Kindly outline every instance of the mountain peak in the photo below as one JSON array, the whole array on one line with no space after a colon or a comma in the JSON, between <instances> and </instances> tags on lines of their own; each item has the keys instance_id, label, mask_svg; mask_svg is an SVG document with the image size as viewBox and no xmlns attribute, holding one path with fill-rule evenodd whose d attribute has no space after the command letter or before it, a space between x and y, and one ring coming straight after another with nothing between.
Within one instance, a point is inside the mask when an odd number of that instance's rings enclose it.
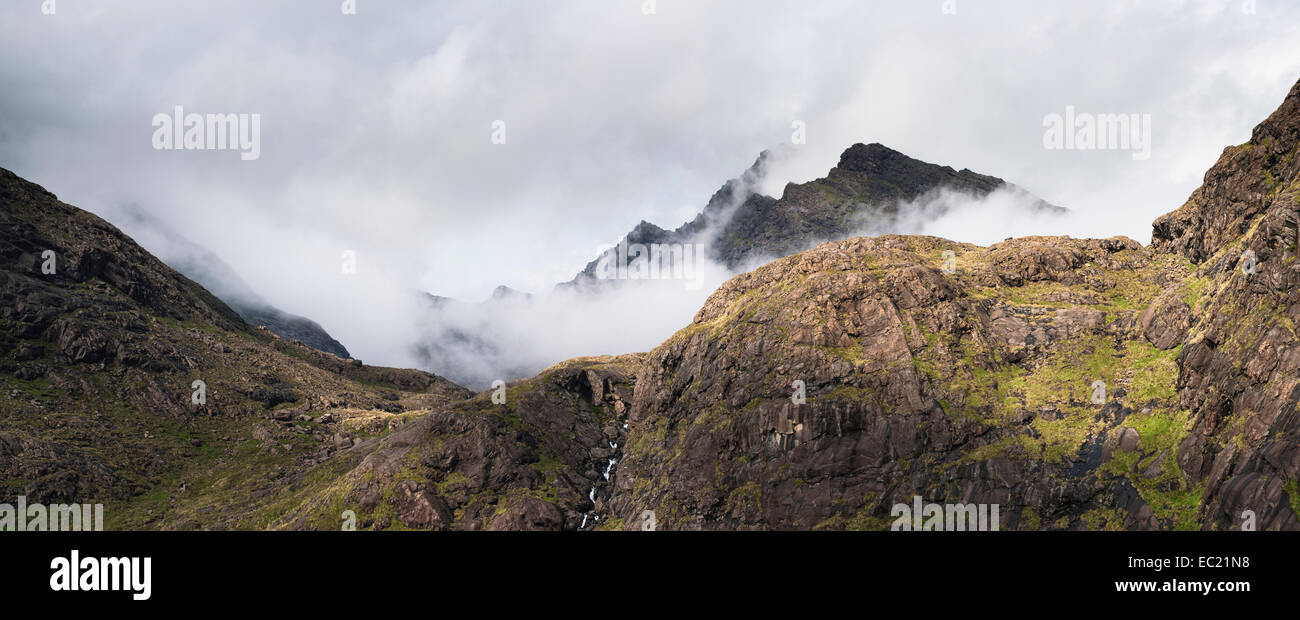
<instances>
[{"instance_id":1,"label":"mountain peak","mask_svg":"<svg viewBox=\"0 0 1300 620\"><path fill-rule=\"evenodd\" d=\"M490 301L499 301L505 299L526 299L531 298L531 294L522 292L505 285L499 285L492 291Z\"/></svg>"},{"instance_id":2,"label":"mountain peak","mask_svg":"<svg viewBox=\"0 0 1300 620\"><path fill-rule=\"evenodd\" d=\"M856 143L846 149L841 155L837 168L861 172L874 172L882 162L889 160L917 161L897 151L878 143L865 144L861 143Z\"/></svg>"},{"instance_id":3,"label":"mountain peak","mask_svg":"<svg viewBox=\"0 0 1300 620\"><path fill-rule=\"evenodd\" d=\"M873 218L880 226L889 227L900 204L939 189L949 189L980 198L1009 185L1000 178L918 160L879 143L855 143L843 151L839 163L823 178L800 184L787 184L780 199L757 192L774 154L765 149L742 175L728 181L713 195L697 218L670 232L642 219L623 239L629 243L702 243L710 246L711 258L733 269L757 258L787 256L827 240L841 239L864 230L864 218ZM598 259L589 262L573 281L560 285L592 284ZM1059 214L1065 210L1039 199L1034 210Z\"/></svg>"}]
</instances>

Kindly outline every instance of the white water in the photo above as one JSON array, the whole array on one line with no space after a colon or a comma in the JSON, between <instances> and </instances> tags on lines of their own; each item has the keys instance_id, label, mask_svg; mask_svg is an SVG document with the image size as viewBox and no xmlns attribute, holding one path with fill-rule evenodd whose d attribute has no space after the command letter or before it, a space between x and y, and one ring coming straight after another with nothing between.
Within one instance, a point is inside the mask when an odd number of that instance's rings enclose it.
<instances>
[{"instance_id":1,"label":"white water","mask_svg":"<svg viewBox=\"0 0 1300 620\"><path fill-rule=\"evenodd\" d=\"M594 524L598 521L599 516L593 514L596 500L597 486L593 484L589 492L588 496L593 505L593 510L584 514L582 522L579 527L579 530L585 530L589 521ZM618 459L612 456L608 459L607 465L603 473L603 477L605 481L610 481ZM618 443L610 441L608 443L611 450L617 450ZM625 430L628 426L624 424Z\"/></svg>"}]
</instances>

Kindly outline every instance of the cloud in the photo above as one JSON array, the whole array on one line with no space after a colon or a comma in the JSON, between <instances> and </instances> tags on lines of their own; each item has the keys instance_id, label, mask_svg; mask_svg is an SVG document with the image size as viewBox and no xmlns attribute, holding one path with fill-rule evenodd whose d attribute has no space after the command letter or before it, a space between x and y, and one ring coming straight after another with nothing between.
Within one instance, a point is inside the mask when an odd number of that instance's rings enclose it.
<instances>
[{"instance_id":1,"label":"cloud","mask_svg":"<svg viewBox=\"0 0 1300 620\"><path fill-rule=\"evenodd\" d=\"M418 290L470 300L485 298L499 283L540 294L579 271L600 244L615 241L642 218L672 228L762 150L790 143L792 121L805 121L808 139L770 171L763 193L822 176L852 142L880 142L916 158L1002 177L1082 215L1074 236L1124 234L1146 242L1151 220L1183 202L1225 145L1243 142L1300 75L1300 6L1264 1L1249 15L1236 2L956 2L957 14L943 15L940 2L779 2L775 0L659 1L655 15L643 15L640 0L597 2L435 2L358 0L356 16L343 15L333 2L106 0L59 3L56 16L41 15L39 1L7 2L0 13L0 70L0 164L49 188L70 203L111 217L116 206L135 203L225 261L268 303L315 319L366 362L409 366L411 334L423 320ZM1150 161L1134 162L1125 152L1043 151L1041 119L1070 105L1084 111L1152 114L1154 147ZM197 113L258 113L262 120L261 158L247 163L231 152L153 151L151 117L178 105ZM642 318L625 340L558 320L552 329L556 354L650 346L653 331L690 318L674 304L662 314ZM985 236L1058 231L1055 223L1010 220ZM339 256L356 251L360 268L350 277L339 273ZM507 122L507 144L490 141L495 120Z\"/></svg>"},{"instance_id":2,"label":"cloud","mask_svg":"<svg viewBox=\"0 0 1300 620\"><path fill-rule=\"evenodd\" d=\"M1014 237L1033 235L1061 235L1080 236L1078 231L1097 227L1087 222L1088 215L1072 212L1060 212L1041 208L1041 199L1014 185L1006 185L982 197L948 188L928 192L914 199L896 204L890 213L865 217L855 236L873 236L887 233L929 235L966 243L987 246Z\"/></svg>"},{"instance_id":3,"label":"cloud","mask_svg":"<svg viewBox=\"0 0 1300 620\"><path fill-rule=\"evenodd\" d=\"M733 273L707 260L697 280L666 280L611 287L597 295L562 289L528 299L517 297L479 303L447 302L424 315L417 343L421 366L430 368L467 387L484 390L495 380L510 380L532 376L556 362L576 357L649 351L674 332L688 325L707 297Z\"/></svg>"}]
</instances>

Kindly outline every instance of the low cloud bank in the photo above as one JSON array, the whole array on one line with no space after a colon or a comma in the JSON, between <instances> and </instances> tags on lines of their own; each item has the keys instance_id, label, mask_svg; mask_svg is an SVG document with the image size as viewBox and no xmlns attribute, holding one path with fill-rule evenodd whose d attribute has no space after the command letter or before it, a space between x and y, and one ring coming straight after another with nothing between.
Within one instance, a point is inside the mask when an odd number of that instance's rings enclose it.
<instances>
[{"instance_id":1,"label":"low cloud bank","mask_svg":"<svg viewBox=\"0 0 1300 620\"><path fill-rule=\"evenodd\" d=\"M1073 224L1082 218L1074 212L1045 208L1041 199L1016 186L1009 184L982 197L945 188L924 194L916 199L896 204L894 213L861 214L862 221L854 236L872 236L891 233L935 236L961 242L985 246L1013 237L1036 235L1066 235L1078 229Z\"/></svg>"},{"instance_id":2,"label":"low cloud bank","mask_svg":"<svg viewBox=\"0 0 1300 620\"><path fill-rule=\"evenodd\" d=\"M704 261L694 279L604 281L600 287L581 289L562 287L542 296L530 296L501 289L490 299L478 304L431 297L421 324L417 351L423 367L474 389L486 389L494 381L530 377L551 364L573 357L648 351L689 323L707 299L726 279L779 257L765 257L750 261L737 270L711 260ZM945 189L927 193L917 199L861 214L862 226L852 236L871 236L890 233L932 235L985 246L1015 236L1065 233L1077 229L1080 215L1054 209L1019 187L1008 186L981 197ZM700 233L689 236L693 243L703 243L725 224L725 216L709 221ZM760 179L750 177L735 201L741 201ZM729 216L735 205L721 203L719 211Z\"/></svg>"},{"instance_id":3,"label":"low cloud bank","mask_svg":"<svg viewBox=\"0 0 1300 620\"><path fill-rule=\"evenodd\" d=\"M689 323L710 294L733 274L716 263L705 261L696 280L619 281L595 293L561 288L539 297L507 292L480 303L468 303L442 298L429 298L416 347L422 367L473 389L486 389L494 381L529 377L552 364L574 357L648 351Z\"/></svg>"}]
</instances>

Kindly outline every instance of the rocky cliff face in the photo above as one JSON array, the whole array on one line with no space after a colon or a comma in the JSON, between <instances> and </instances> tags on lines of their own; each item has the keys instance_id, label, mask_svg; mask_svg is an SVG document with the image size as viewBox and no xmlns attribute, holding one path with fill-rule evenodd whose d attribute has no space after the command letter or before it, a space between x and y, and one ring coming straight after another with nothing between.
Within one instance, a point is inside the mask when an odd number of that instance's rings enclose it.
<instances>
[{"instance_id":1,"label":"rocky cliff face","mask_svg":"<svg viewBox=\"0 0 1300 620\"><path fill-rule=\"evenodd\" d=\"M1176 468L1176 436L1162 430L1185 423L1173 399L1176 352L1160 350L1143 338L1141 316L1147 304L1188 270L1179 260L1154 255L1133 240L1020 239L982 248L923 237L886 236L836 242L772 263L731 281L713 296L691 325L650 354L636 384L628 451L615 486L614 512L624 515L654 509L661 528L886 528L892 506L920 495L928 501L1000 505L1004 527L1168 528L1195 522L1195 483ZM941 270L945 251L955 257L954 274ZM1104 383L1105 397L1095 398L1095 382ZM1119 444L1135 428L1139 440Z\"/></svg>"},{"instance_id":2,"label":"rocky cliff face","mask_svg":"<svg viewBox=\"0 0 1300 620\"><path fill-rule=\"evenodd\" d=\"M1242 511L1255 510L1263 526L1296 529L1300 502L1297 481L1300 477L1300 347L1294 327L1300 315L1300 265L1297 260L1297 216L1300 206L1300 82L1277 111L1255 129L1249 142L1226 150L1185 205L1155 222L1153 249L1173 253L1193 262L1197 271L1184 287L1196 293L1177 299L1167 297L1150 309L1151 332L1164 347L1184 343L1179 358L1178 401L1189 413L1190 431L1177 450L1180 466L1203 485L1203 522L1224 528L1240 518Z\"/></svg>"}]
</instances>

